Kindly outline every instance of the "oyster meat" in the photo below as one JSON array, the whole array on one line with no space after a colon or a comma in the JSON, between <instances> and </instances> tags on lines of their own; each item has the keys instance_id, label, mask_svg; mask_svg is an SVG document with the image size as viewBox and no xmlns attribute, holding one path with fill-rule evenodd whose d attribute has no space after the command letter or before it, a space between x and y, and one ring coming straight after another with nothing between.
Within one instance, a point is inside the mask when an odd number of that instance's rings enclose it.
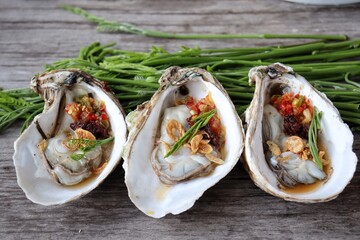
<instances>
[{"instance_id":1,"label":"oyster meat","mask_svg":"<svg viewBox=\"0 0 360 240\"><path fill-rule=\"evenodd\" d=\"M254 97L245 114L247 126L245 145L245 158L244 165L255 184L268 193L286 200L302 202L320 202L332 200L344 189L351 179L356 168L357 158L352 150L353 136L349 128L342 120L338 111L326 96L318 91L302 77L295 73L291 68L279 63L276 63L267 67L263 66L251 69L249 73L249 81L256 84Z\"/></svg>"},{"instance_id":2,"label":"oyster meat","mask_svg":"<svg viewBox=\"0 0 360 240\"><path fill-rule=\"evenodd\" d=\"M15 152L13 157L19 185L31 201L44 205L61 204L79 198L98 186L115 167L121 159L122 148L126 140L127 131L123 112L119 103L104 83L79 70L60 70L49 72L33 78L31 82L32 89L44 99L45 103L43 112L35 117L33 121L14 144Z\"/></svg>"},{"instance_id":3,"label":"oyster meat","mask_svg":"<svg viewBox=\"0 0 360 240\"><path fill-rule=\"evenodd\" d=\"M234 167L242 152L244 135L241 122L230 99L218 81L207 72L198 68L186 69L173 67L166 70L160 79L160 88L153 96L150 101L138 107L138 109L127 116L127 122L130 130L123 157L124 157L125 180L130 198L137 207L146 214L155 218L159 218L169 213L178 214L190 208L194 203L207 189L215 184L222 178Z\"/></svg>"}]
</instances>

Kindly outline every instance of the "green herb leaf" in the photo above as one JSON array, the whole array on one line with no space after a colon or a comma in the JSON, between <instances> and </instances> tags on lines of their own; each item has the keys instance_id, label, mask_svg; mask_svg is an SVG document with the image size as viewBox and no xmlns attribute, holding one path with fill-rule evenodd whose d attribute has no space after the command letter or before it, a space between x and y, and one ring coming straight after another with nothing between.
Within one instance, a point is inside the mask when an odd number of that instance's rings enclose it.
<instances>
[{"instance_id":1,"label":"green herb leaf","mask_svg":"<svg viewBox=\"0 0 360 240\"><path fill-rule=\"evenodd\" d=\"M98 140L80 139L70 139L69 142L70 144L74 144L85 145L79 148L80 153L74 153L70 155L70 158L76 161L78 161L84 158L86 154L87 153L92 150L99 146L109 143L112 141L113 141L114 137L110 137L102 140Z\"/></svg>"},{"instance_id":2,"label":"green herb leaf","mask_svg":"<svg viewBox=\"0 0 360 240\"><path fill-rule=\"evenodd\" d=\"M318 167L319 167L322 171L323 167L322 163L318 155L317 138L317 133L320 128L321 128L320 123L322 115L322 112L318 112L315 106L314 108L314 115L309 128L308 139L308 143L311 155L312 155L314 160Z\"/></svg>"},{"instance_id":3,"label":"green herb leaf","mask_svg":"<svg viewBox=\"0 0 360 240\"><path fill-rule=\"evenodd\" d=\"M70 155L70 158L76 161L78 161L84 158L85 154L85 152L83 152L79 154L74 153Z\"/></svg>"},{"instance_id":4,"label":"green herb leaf","mask_svg":"<svg viewBox=\"0 0 360 240\"><path fill-rule=\"evenodd\" d=\"M83 9L74 6L68 5L63 5L62 8L67 11L78 15L83 17L89 21L98 24L97 30L101 32L124 32L128 33L160 38L190 39L216 39L249 38L293 38L316 39L339 40L346 40L348 36L344 35L334 35L312 34L248 34L186 34L172 33L150 30L139 27L133 24L120 22L108 21L104 19L91 14Z\"/></svg>"},{"instance_id":5,"label":"green herb leaf","mask_svg":"<svg viewBox=\"0 0 360 240\"><path fill-rule=\"evenodd\" d=\"M184 144L189 141L196 135L200 128L205 127L208 122L215 114L216 113L216 109L203 113L198 116L194 119L194 123L185 133L172 147L166 154L165 157L166 158L176 151Z\"/></svg>"}]
</instances>

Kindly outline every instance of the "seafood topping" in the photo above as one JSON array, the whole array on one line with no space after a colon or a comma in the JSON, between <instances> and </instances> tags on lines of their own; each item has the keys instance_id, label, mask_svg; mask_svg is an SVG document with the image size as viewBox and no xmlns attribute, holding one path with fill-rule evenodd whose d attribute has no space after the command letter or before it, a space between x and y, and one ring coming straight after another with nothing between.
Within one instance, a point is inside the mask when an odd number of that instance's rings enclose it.
<instances>
[{"instance_id":1,"label":"seafood topping","mask_svg":"<svg viewBox=\"0 0 360 240\"><path fill-rule=\"evenodd\" d=\"M339 112L331 101L322 93L317 90L303 77L294 71L291 67L279 63L275 63L268 66L259 66L252 68L249 72L249 81L251 85L255 84L255 89L252 101L245 113L247 129L245 144L245 168L256 185L268 193L285 200L305 203L324 202L334 199L343 191L353 176L356 169L357 157L353 150L353 135L348 125L343 122Z\"/></svg>"},{"instance_id":2,"label":"seafood topping","mask_svg":"<svg viewBox=\"0 0 360 240\"><path fill-rule=\"evenodd\" d=\"M270 102L278 111L284 118L284 133L288 135L297 135L303 138L308 138L309 124L311 120L311 116L313 115L313 108L309 100L304 96L297 94L294 97L294 93L286 93L283 95L272 95Z\"/></svg>"},{"instance_id":3,"label":"seafood topping","mask_svg":"<svg viewBox=\"0 0 360 240\"><path fill-rule=\"evenodd\" d=\"M125 115L119 102L104 82L98 80L86 73L76 69L67 69L48 72L33 77L30 84L32 89L44 100L44 109L39 115L35 116L33 121L14 144L15 152L13 157L19 186L23 189L28 199L36 203L48 206L49 205L62 204L80 198L98 186L110 173L120 161L123 147L126 141L127 133Z\"/></svg>"},{"instance_id":4,"label":"seafood topping","mask_svg":"<svg viewBox=\"0 0 360 240\"><path fill-rule=\"evenodd\" d=\"M193 115L187 119L188 124L191 126L194 124L193 119L194 119L201 114L210 111L214 109L216 109L216 107L211 98L211 95L207 95L207 96L199 101L200 102L195 103L196 101L191 96L187 96L185 99L185 105L190 109L190 113ZM209 139L211 144L217 148L220 148L222 144L224 144L223 140L224 136L224 133L220 132L222 131L221 126L221 122L219 116L216 114L210 118L208 122L209 123L204 126L204 131L208 134L204 137L208 139Z\"/></svg>"},{"instance_id":5,"label":"seafood topping","mask_svg":"<svg viewBox=\"0 0 360 240\"><path fill-rule=\"evenodd\" d=\"M268 161L275 172L281 184L286 187L293 187L299 184L311 184L326 178L326 174L323 169L323 165L328 165L329 161L323 157L327 156L324 150L319 150L318 142L316 138L318 129L313 124L320 125L320 121L321 113L316 112L309 99L302 95L288 92L280 95L276 94L271 96L269 103L264 106L264 117L267 121L267 125L264 126L264 132L268 153L266 154Z\"/></svg>"},{"instance_id":6,"label":"seafood topping","mask_svg":"<svg viewBox=\"0 0 360 240\"><path fill-rule=\"evenodd\" d=\"M113 148L106 145L114 140L110 135L111 130L108 116L106 110L105 103L94 98L91 93L78 95L79 94L68 94L67 99L74 99L67 104L64 111L66 112L60 124L61 126L53 138L45 139L39 145L39 149L43 157L53 169L53 175L58 182L65 185L73 185L78 183L89 177L92 174L96 174L100 173L99 169L102 169L106 164L106 160L109 156L104 152L109 152L108 148ZM83 92L80 86L77 86L74 91Z\"/></svg>"},{"instance_id":7,"label":"seafood topping","mask_svg":"<svg viewBox=\"0 0 360 240\"><path fill-rule=\"evenodd\" d=\"M123 153L125 176L125 183L128 189L131 201L143 212L151 217L160 218L169 213L178 214L189 209L204 192L228 174L240 158L244 145L244 134L241 121L229 96L219 82L207 71L197 68L191 68L169 67L159 79L160 86L149 101L138 106L136 110L127 115L126 122L129 129L129 136ZM225 131L224 126L231 129L231 131Z\"/></svg>"},{"instance_id":8,"label":"seafood topping","mask_svg":"<svg viewBox=\"0 0 360 240\"><path fill-rule=\"evenodd\" d=\"M75 122L70 124L71 129L75 130L79 128L89 131L98 139L104 139L109 137L109 128L110 130L109 118L105 110L105 103L102 101L98 101L92 97L92 94L88 94L76 99L74 103L71 103L66 106L65 110L72 118Z\"/></svg>"},{"instance_id":9,"label":"seafood topping","mask_svg":"<svg viewBox=\"0 0 360 240\"><path fill-rule=\"evenodd\" d=\"M213 101L210 93L205 97L198 101L191 96L187 96L184 98L176 101L176 106L168 108L164 112L159 139L159 146L155 148L151 159L153 168L159 176L161 181L167 184L172 184L192 178L209 174L214 169L217 164L223 164L222 149L225 143L225 130L221 124L221 120L216 112L216 106Z\"/></svg>"}]
</instances>

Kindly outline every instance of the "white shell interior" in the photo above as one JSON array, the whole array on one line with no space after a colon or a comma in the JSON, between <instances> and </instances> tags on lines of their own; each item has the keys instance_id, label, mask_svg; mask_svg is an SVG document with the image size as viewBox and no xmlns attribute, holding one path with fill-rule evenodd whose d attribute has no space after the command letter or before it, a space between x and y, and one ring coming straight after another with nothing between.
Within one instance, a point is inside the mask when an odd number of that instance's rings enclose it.
<instances>
[{"instance_id":1,"label":"white shell interior","mask_svg":"<svg viewBox=\"0 0 360 240\"><path fill-rule=\"evenodd\" d=\"M257 114L255 118L247 112L246 120L249 125L248 129L255 128L254 135L250 137L247 133L246 140L246 149L245 151L247 163L252 174L253 179L258 186L269 193L287 200L306 202L328 201L336 197L345 187L351 179L356 168L357 158L355 154L352 150L353 140L353 135L348 126L342 120L337 110L326 96L316 90L302 77L288 74L284 74L278 79L271 79L266 75L260 96L257 96ZM266 162L263 152L262 126L263 108L265 99L264 95L269 86L269 82L279 81L284 82L291 86L293 92L303 95L310 99L315 107L324 113L321 120L321 130L318 137L325 147L330 160L333 171L326 182L318 188L310 192L295 194L286 193L278 188L275 175Z\"/></svg>"},{"instance_id":2,"label":"white shell interior","mask_svg":"<svg viewBox=\"0 0 360 240\"><path fill-rule=\"evenodd\" d=\"M54 181L45 166L44 162L39 156L37 144L43 139L36 128L35 121L26 129L18 140L14 144L15 152L13 158L17 176L18 184L23 190L28 198L35 203L46 205L62 204L80 197L91 191L101 183L111 172L120 160L123 147L126 140L126 126L123 114L119 108L103 90L96 86L91 86L81 81L82 88L93 94L94 98L105 101L106 109L110 122L113 133L115 137L113 150L107 165L99 175L92 176L79 184L72 186L61 185ZM36 117L43 130L49 129L53 129L60 99L56 99L49 111L42 113Z\"/></svg>"},{"instance_id":3,"label":"white shell interior","mask_svg":"<svg viewBox=\"0 0 360 240\"><path fill-rule=\"evenodd\" d=\"M132 146L129 159L125 159L124 166L125 172L125 182L129 191L129 196L135 205L146 214L155 218L159 218L169 213L178 214L192 207L195 201L209 188L215 184L228 173L234 167L240 156L243 148L243 132L239 117L237 115L232 104L220 90L216 86L211 83L203 81L201 77L197 77L185 83L190 92L188 94L198 100L206 96L210 92L215 103L222 122L226 129L226 142L225 147L226 153L225 164L217 166L213 172L208 176L196 178L173 185L166 185L161 182L151 166L150 157L155 144L155 139L162 116L165 108L170 107L169 102L171 102L177 87L169 86L160 96L154 107L151 111L145 124L138 134L136 139Z\"/></svg>"}]
</instances>

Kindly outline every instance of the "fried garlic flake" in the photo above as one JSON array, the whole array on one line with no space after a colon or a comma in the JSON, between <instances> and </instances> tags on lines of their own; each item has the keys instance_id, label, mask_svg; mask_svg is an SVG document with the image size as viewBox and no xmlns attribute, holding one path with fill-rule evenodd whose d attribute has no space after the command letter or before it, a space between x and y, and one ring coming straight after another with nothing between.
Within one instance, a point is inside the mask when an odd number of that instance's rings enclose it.
<instances>
[{"instance_id":1,"label":"fried garlic flake","mask_svg":"<svg viewBox=\"0 0 360 240\"><path fill-rule=\"evenodd\" d=\"M205 154L205 157L212 162L213 162L220 165L225 163L224 162L222 159L221 159L211 154Z\"/></svg>"},{"instance_id":2,"label":"fried garlic flake","mask_svg":"<svg viewBox=\"0 0 360 240\"><path fill-rule=\"evenodd\" d=\"M319 151L319 157L321 161L323 164L324 165L328 165L329 164L329 160L327 159L325 159L325 151Z\"/></svg>"},{"instance_id":3,"label":"fried garlic flake","mask_svg":"<svg viewBox=\"0 0 360 240\"><path fill-rule=\"evenodd\" d=\"M200 144L198 152L204 154L208 154L212 152L213 150L213 148L208 144Z\"/></svg>"},{"instance_id":4,"label":"fried garlic flake","mask_svg":"<svg viewBox=\"0 0 360 240\"><path fill-rule=\"evenodd\" d=\"M285 143L285 149L288 150L289 150L294 153L299 153L303 151L305 147L305 143L304 142L300 137L296 136L292 136L288 138L287 139Z\"/></svg>"},{"instance_id":5,"label":"fried garlic flake","mask_svg":"<svg viewBox=\"0 0 360 240\"><path fill-rule=\"evenodd\" d=\"M311 155L310 151L308 147L306 147L301 153L301 158L302 160L306 160L310 159Z\"/></svg>"},{"instance_id":6,"label":"fried garlic flake","mask_svg":"<svg viewBox=\"0 0 360 240\"><path fill-rule=\"evenodd\" d=\"M166 126L166 131L168 135L172 140L176 142L177 141L185 134L185 131L181 123L174 119L173 119L169 121Z\"/></svg>"},{"instance_id":7,"label":"fried garlic flake","mask_svg":"<svg viewBox=\"0 0 360 240\"><path fill-rule=\"evenodd\" d=\"M198 152L203 154L207 154L212 152L213 148L209 145L210 140L206 139L203 139L204 134L205 135L209 135L204 131L200 131L191 139L190 143L191 149L191 153L194 154Z\"/></svg>"},{"instance_id":8,"label":"fried garlic flake","mask_svg":"<svg viewBox=\"0 0 360 240\"><path fill-rule=\"evenodd\" d=\"M191 149L191 153L194 154L198 151L202 138L203 138L202 135L198 134L192 138L190 142Z\"/></svg>"},{"instance_id":9,"label":"fried garlic flake","mask_svg":"<svg viewBox=\"0 0 360 240\"><path fill-rule=\"evenodd\" d=\"M272 141L268 141L266 142L273 156L279 156L281 153L281 151L278 145Z\"/></svg>"}]
</instances>

